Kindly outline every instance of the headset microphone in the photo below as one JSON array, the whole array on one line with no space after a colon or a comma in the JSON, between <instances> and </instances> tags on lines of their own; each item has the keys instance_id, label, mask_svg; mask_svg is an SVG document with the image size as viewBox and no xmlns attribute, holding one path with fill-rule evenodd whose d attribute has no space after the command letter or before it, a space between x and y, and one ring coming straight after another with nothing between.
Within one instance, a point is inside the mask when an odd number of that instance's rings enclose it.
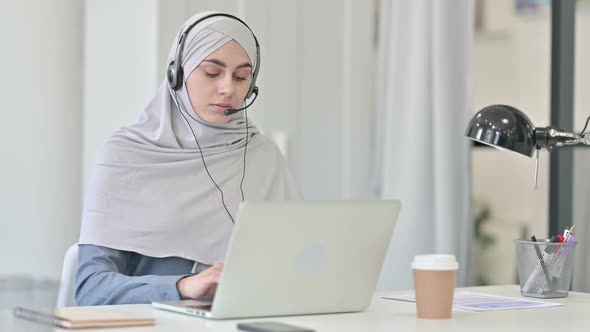
<instances>
[{"instance_id":1,"label":"headset microphone","mask_svg":"<svg viewBox=\"0 0 590 332\"><path fill-rule=\"evenodd\" d=\"M224 111L224 115L228 116L238 112L246 109L251 106L257 97L258 95L258 87L254 87L252 93L255 94L254 97L250 103L244 107L236 109L225 109Z\"/></svg>"}]
</instances>

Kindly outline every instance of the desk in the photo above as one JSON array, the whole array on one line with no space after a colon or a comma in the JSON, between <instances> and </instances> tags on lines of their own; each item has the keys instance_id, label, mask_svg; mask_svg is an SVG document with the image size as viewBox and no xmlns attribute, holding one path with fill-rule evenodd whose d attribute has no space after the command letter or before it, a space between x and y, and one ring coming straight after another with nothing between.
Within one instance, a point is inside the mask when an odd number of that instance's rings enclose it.
<instances>
[{"instance_id":1,"label":"desk","mask_svg":"<svg viewBox=\"0 0 590 332\"><path fill-rule=\"evenodd\" d=\"M155 309L150 305L129 305L111 306L114 308L153 316L157 321L156 326L113 329L92 329L93 332L114 332L129 331L136 332L161 331L180 332L217 331L222 332L237 331L236 322L273 320L311 328L319 332L337 331L342 332L366 332L431 331L444 332L479 331L509 332L536 331L549 331L554 332L560 328L566 331L590 331L590 294L586 293L570 292L567 298L546 300L553 302L565 303L564 306L546 308L488 312L478 312L454 311L452 319L444 320L429 320L416 318L414 303L380 299L384 295L391 295L395 292L377 293L368 309L361 313L316 315L266 318L262 319L211 321L196 317ZM516 284L506 286L495 286L464 288L459 289L483 293L516 297L520 296L519 288ZM56 329L61 332L66 330Z\"/></svg>"}]
</instances>

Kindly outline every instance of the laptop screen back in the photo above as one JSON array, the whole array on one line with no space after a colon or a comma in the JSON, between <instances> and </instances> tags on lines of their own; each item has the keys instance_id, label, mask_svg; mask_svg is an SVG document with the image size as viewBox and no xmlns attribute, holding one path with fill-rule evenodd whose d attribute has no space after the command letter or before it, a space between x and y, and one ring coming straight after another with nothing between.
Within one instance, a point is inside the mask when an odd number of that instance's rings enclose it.
<instances>
[{"instance_id":1,"label":"laptop screen back","mask_svg":"<svg viewBox=\"0 0 590 332\"><path fill-rule=\"evenodd\" d=\"M400 201L267 201L263 202L247 202L240 207L230 246L225 261L224 269L214 301L212 311L213 318L231 318L361 311L370 303L401 206Z\"/></svg>"}]
</instances>

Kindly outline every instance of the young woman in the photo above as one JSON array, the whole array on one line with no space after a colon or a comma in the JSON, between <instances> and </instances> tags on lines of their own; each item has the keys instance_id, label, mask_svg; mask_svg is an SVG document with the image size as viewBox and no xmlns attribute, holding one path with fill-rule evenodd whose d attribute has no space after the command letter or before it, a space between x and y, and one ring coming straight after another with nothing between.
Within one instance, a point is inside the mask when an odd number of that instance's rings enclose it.
<instances>
[{"instance_id":1,"label":"young woman","mask_svg":"<svg viewBox=\"0 0 590 332\"><path fill-rule=\"evenodd\" d=\"M98 156L86 197L79 246L79 265L76 278L76 300L79 305L95 305L137 303L149 303L156 300L175 300L213 295L223 269L223 260L239 203L245 200L272 200L299 199L300 195L283 157L273 142L259 132L253 124L248 122L246 111L241 109L258 95L255 81L261 65L258 42L249 27L238 18L227 14L207 12L195 15L184 24L177 35L169 54L167 76L137 122L115 132L104 144Z\"/></svg>"}]
</instances>

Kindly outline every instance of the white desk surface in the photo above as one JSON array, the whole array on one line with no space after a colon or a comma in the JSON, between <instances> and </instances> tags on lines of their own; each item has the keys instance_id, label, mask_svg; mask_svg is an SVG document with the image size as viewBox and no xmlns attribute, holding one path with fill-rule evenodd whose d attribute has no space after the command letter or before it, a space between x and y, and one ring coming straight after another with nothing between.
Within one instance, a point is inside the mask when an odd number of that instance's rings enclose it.
<instances>
[{"instance_id":1,"label":"white desk surface","mask_svg":"<svg viewBox=\"0 0 590 332\"><path fill-rule=\"evenodd\" d=\"M374 332L423 331L452 332L469 331L519 332L526 331L590 331L590 293L570 292L568 298L550 299L546 301L564 303L564 306L545 308L482 312L454 311L451 319L438 320L416 319L415 303L381 299L381 296L395 294L395 292L377 293L368 309L359 313L276 317L256 319L245 319L214 321L187 315L155 309L150 305L129 305L111 306L111 308L153 316L157 321L155 326L147 327L96 329L88 330L95 332L110 332L131 331L135 332L162 331L180 332L185 331L197 332L202 331L238 331L236 327L237 322L270 320L283 322L310 328L318 332L327 332L331 331L348 332L370 331ZM483 293L516 297L521 296L517 285L463 288L459 289ZM60 329L54 331L66 331Z\"/></svg>"}]
</instances>

